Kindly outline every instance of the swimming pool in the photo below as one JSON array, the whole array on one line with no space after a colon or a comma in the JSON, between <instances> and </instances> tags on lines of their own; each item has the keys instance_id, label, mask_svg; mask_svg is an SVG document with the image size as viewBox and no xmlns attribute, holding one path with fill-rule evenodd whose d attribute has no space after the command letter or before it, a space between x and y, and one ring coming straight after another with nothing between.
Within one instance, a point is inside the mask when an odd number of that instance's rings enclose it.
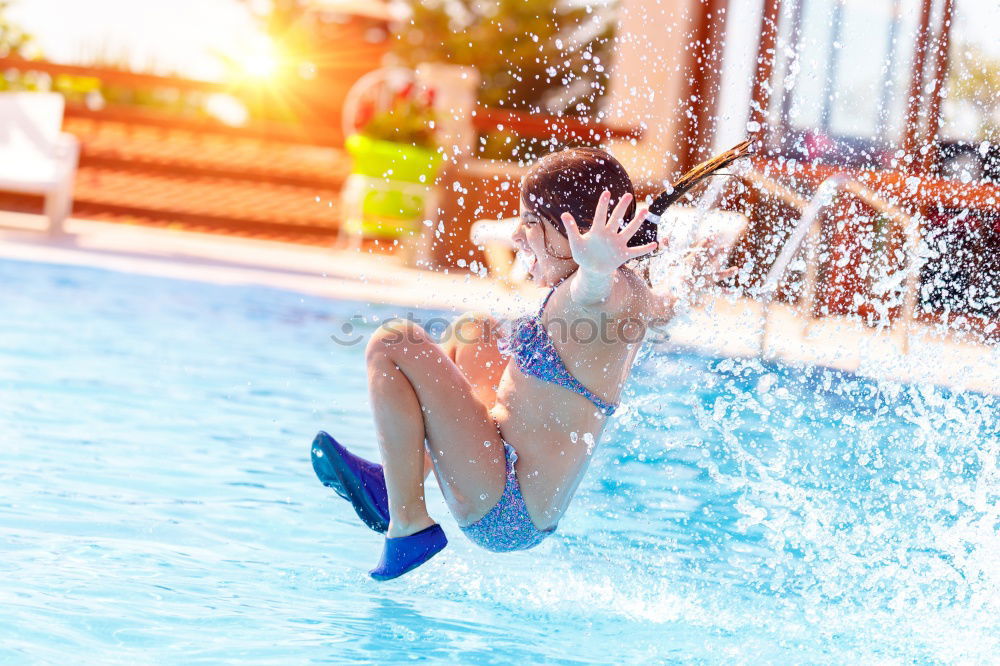
<instances>
[{"instance_id":1,"label":"swimming pool","mask_svg":"<svg viewBox=\"0 0 1000 666\"><path fill-rule=\"evenodd\" d=\"M871 381L832 371L795 369L751 360L711 358L668 348L645 349L623 403L558 534L533 551L500 556L478 550L461 536L432 483L430 509L452 538L448 549L421 569L393 583L376 584L365 574L378 558L381 537L362 527L345 503L315 481L308 456L314 431L324 427L363 454L375 455L361 345L341 346L330 340L360 307L265 288L217 286L55 265L0 261L0 662L91 660L148 662L360 660L389 664L420 658L451 663L692 661L697 662L824 662L853 660L986 661L1000 651L1000 405L995 397ZM378 307L361 311L384 318L407 309Z\"/></svg>"}]
</instances>

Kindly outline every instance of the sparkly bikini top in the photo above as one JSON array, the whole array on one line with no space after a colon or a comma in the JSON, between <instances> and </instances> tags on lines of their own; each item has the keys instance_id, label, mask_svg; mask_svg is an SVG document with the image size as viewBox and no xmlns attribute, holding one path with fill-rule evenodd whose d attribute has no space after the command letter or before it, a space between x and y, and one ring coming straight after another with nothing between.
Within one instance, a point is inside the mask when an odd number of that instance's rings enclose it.
<instances>
[{"instance_id":1,"label":"sparkly bikini top","mask_svg":"<svg viewBox=\"0 0 1000 666\"><path fill-rule=\"evenodd\" d=\"M542 311L555 290L554 286L544 300L537 314L523 316L514 321L512 334L499 342L501 352L512 355L518 368L522 373L566 388L587 398L605 415L610 416L618 406L604 400L588 389L570 373L561 359L542 321Z\"/></svg>"}]
</instances>

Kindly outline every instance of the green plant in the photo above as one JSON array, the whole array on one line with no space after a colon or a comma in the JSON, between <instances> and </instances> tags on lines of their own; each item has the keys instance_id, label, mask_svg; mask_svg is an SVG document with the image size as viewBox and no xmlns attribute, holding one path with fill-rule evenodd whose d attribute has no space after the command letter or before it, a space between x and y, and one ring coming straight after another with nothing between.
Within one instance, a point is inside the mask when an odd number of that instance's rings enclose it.
<instances>
[{"instance_id":1,"label":"green plant","mask_svg":"<svg viewBox=\"0 0 1000 666\"><path fill-rule=\"evenodd\" d=\"M591 116L597 112L606 88L614 28L614 4L604 5L598 13L588 6L573 5L561 0L408 0L413 19L398 27L395 36L394 55L398 61L412 67L422 62L441 62L475 66L482 77L478 100L483 106L531 112ZM483 157L530 157L538 148L538 141L525 140L506 132L490 132L481 137L479 151Z\"/></svg>"},{"instance_id":2,"label":"green plant","mask_svg":"<svg viewBox=\"0 0 1000 666\"><path fill-rule=\"evenodd\" d=\"M1000 59L987 53L976 44L957 44L955 50L957 55L951 59L948 77L947 98L968 102L979 115L979 135L976 139L995 141L1000 140L1000 122L995 111L998 97L1000 97Z\"/></svg>"},{"instance_id":3,"label":"green plant","mask_svg":"<svg viewBox=\"0 0 1000 666\"><path fill-rule=\"evenodd\" d=\"M413 19L396 33L395 55L410 66L429 61L476 66L482 79L479 101L486 106L585 115L595 112L608 78L605 64L609 61L614 27L610 12L598 16L590 7L572 6L558 0L409 0ZM559 99L553 89L568 86L580 89L579 93L567 99ZM582 39L574 35L585 31L591 35Z\"/></svg>"},{"instance_id":4,"label":"green plant","mask_svg":"<svg viewBox=\"0 0 1000 666\"><path fill-rule=\"evenodd\" d=\"M33 40L32 36L10 21L6 15L13 2L9 0L0 0L0 57L14 55L27 58L32 55Z\"/></svg>"},{"instance_id":5,"label":"green plant","mask_svg":"<svg viewBox=\"0 0 1000 666\"><path fill-rule=\"evenodd\" d=\"M35 58L39 55L32 36L10 21L6 15L13 2L0 0L0 57L14 56L29 59ZM4 74L0 72L0 91L43 91L48 89L49 78L36 72L22 72L12 71Z\"/></svg>"},{"instance_id":6,"label":"green plant","mask_svg":"<svg viewBox=\"0 0 1000 666\"><path fill-rule=\"evenodd\" d=\"M434 135L434 123L435 117L431 109L421 101L405 97L396 99L392 107L373 115L363 127L360 133L374 139L406 144L429 150L435 148Z\"/></svg>"}]
</instances>

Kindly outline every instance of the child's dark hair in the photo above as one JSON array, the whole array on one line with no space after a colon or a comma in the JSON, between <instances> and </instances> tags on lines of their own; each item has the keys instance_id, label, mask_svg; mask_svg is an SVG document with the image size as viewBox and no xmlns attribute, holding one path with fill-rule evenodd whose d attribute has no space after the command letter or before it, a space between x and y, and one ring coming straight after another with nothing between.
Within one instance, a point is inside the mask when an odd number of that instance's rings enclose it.
<instances>
[{"instance_id":1,"label":"child's dark hair","mask_svg":"<svg viewBox=\"0 0 1000 666\"><path fill-rule=\"evenodd\" d=\"M633 198L622 221L627 224L636 214L635 191L631 180L621 163L604 150L579 146L548 154L533 164L522 179L520 196L526 209L548 222L564 237L567 233L561 218L562 213L567 211L572 214L581 232L590 228L600 195L605 189L610 190L609 215L624 194L629 193ZM627 244L633 248L657 240L657 225L647 219Z\"/></svg>"}]
</instances>

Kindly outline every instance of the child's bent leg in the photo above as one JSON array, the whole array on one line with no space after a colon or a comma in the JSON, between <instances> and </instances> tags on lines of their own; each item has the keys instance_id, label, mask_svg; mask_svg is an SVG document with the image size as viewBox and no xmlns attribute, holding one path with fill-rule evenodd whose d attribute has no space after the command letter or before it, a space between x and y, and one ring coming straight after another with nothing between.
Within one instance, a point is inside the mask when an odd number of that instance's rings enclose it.
<instances>
[{"instance_id":1,"label":"child's bent leg","mask_svg":"<svg viewBox=\"0 0 1000 666\"><path fill-rule=\"evenodd\" d=\"M411 384L396 364L385 342L385 335L379 335L385 327L373 336L368 348L367 357L369 389L388 494L390 517L388 537L409 535L435 523L428 515L424 499L425 459L429 457L424 446L424 427L421 408Z\"/></svg>"},{"instance_id":2,"label":"child's bent leg","mask_svg":"<svg viewBox=\"0 0 1000 666\"><path fill-rule=\"evenodd\" d=\"M497 345L500 335L500 323L488 313L476 312L467 312L455 319L445 332L441 346L460 369L472 385L475 396L488 408L492 407L496 399L496 392L507 361L500 353Z\"/></svg>"},{"instance_id":3,"label":"child's bent leg","mask_svg":"<svg viewBox=\"0 0 1000 666\"><path fill-rule=\"evenodd\" d=\"M432 525L424 499L425 437L430 446L439 481L452 511L461 522L469 516L484 513L499 499L504 483L505 464L498 432L485 407L474 395L471 385L451 359L418 325L395 319L383 325L373 336L367 350L370 392L388 489L390 520L389 537L407 536Z\"/></svg>"}]
</instances>

